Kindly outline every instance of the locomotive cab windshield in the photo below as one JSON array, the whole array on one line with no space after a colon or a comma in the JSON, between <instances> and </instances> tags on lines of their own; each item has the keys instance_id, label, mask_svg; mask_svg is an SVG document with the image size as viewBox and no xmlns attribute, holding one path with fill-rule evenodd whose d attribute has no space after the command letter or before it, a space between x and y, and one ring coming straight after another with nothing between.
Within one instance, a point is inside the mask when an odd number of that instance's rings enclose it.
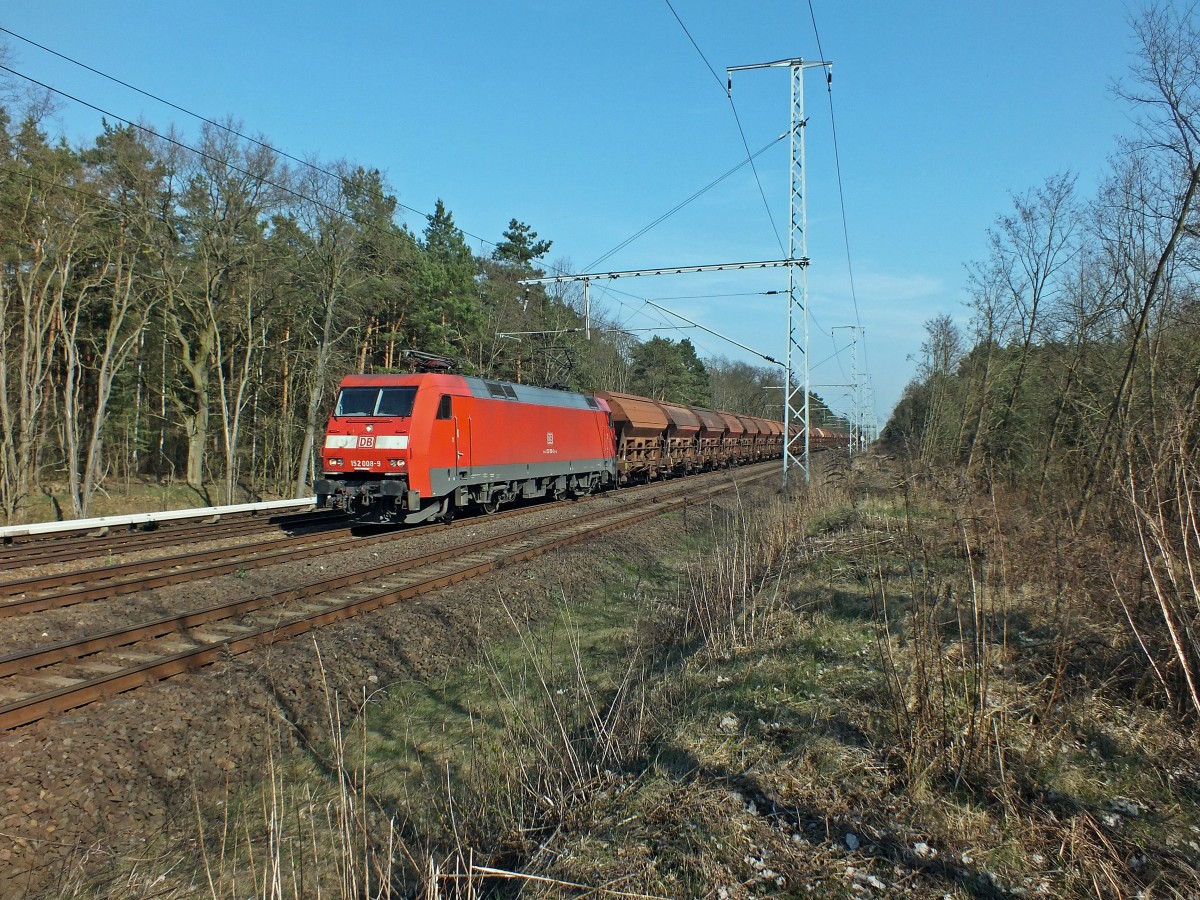
<instances>
[{"instance_id":1,"label":"locomotive cab windshield","mask_svg":"<svg viewBox=\"0 0 1200 900\"><path fill-rule=\"evenodd\" d=\"M417 390L416 386L385 387L369 386L344 387L339 393L333 415L337 417L370 416L380 416L406 418L411 416Z\"/></svg>"}]
</instances>

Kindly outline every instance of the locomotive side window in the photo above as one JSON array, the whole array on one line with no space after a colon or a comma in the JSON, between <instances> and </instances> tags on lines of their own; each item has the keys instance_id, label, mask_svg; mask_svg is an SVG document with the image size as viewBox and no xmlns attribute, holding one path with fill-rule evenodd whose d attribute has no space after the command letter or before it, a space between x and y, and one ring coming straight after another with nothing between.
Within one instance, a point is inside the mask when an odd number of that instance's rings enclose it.
<instances>
[{"instance_id":1,"label":"locomotive side window","mask_svg":"<svg viewBox=\"0 0 1200 900\"><path fill-rule=\"evenodd\" d=\"M493 382L485 382L486 387L490 397L497 399L510 399L515 400L519 399L515 390L511 385L505 383Z\"/></svg>"},{"instance_id":2,"label":"locomotive side window","mask_svg":"<svg viewBox=\"0 0 1200 900\"><path fill-rule=\"evenodd\" d=\"M442 420L448 420L453 417L452 408L452 400L450 395L443 395L440 399L437 415L437 419Z\"/></svg>"}]
</instances>

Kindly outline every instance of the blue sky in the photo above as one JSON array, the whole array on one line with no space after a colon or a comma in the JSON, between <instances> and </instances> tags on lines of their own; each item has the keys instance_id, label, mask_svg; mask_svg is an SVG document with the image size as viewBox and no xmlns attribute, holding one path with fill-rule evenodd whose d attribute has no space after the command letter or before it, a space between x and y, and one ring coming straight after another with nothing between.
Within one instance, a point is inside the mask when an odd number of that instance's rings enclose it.
<instances>
[{"instance_id":1,"label":"blue sky","mask_svg":"<svg viewBox=\"0 0 1200 900\"><path fill-rule=\"evenodd\" d=\"M880 426L912 375L927 318L948 312L964 323L964 264L985 254L986 229L1016 194L1061 171L1075 171L1084 197L1103 175L1117 135L1130 131L1128 109L1110 90L1134 59L1129 18L1141 5L1097 0L812 3L817 29L804 2L717 3L710 0L545 0L402 2L179 3L9 0L0 22L7 29L211 119L232 116L249 133L295 156L348 161L383 170L404 205L428 212L440 196L465 231L494 242L514 216L554 243L547 260L578 272L746 158L743 139L724 89L725 67L795 57L833 61L832 110L819 69L806 76L808 232L812 382L834 407L849 410L850 326L862 326L857 370L870 369ZM787 244L789 159L786 139L755 160L762 190L747 166L601 264L604 271L782 258ZM593 289L593 304L632 329L680 323L642 302L649 299L779 360L786 353L784 300L762 292L786 288L785 269L751 274L701 274L613 282L619 292ZM119 116L195 134L198 122L5 34L14 69ZM786 68L736 74L732 99L749 147L755 152L789 129L789 82ZM100 130L100 113L65 100L55 122L73 143L91 142ZM664 337L690 337L702 354L757 359L703 331L662 330ZM425 221L408 212L408 226L420 232Z\"/></svg>"}]
</instances>

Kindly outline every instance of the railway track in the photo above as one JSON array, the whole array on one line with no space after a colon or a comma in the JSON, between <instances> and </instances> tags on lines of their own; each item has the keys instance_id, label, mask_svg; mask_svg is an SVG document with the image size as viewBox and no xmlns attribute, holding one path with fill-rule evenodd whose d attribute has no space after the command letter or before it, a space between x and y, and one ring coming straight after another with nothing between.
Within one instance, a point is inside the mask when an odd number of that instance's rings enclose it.
<instances>
[{"instance_id":1,"label":"railway track","mask_svg":"<svg viewBox=\"0 0 1200 900\"><path fill-rule=\"evenodd\" d=\"M519 524L523 510L513 510L483 521L516 516L518 524L488 537L461 542L434 552L420 553L275 591L159 617L133 625L0 656L0 730L7 730L147 684L208 665L222 656L239 654L305 633L309 630L430 592L545 553L682 508L728 488L728 480L716 477L700 490L683 480L656 485L651 496L637 505L573 507L577 514L533 528ZM0 611L9 616L65 604L68 598L114 587L101 588L86 586L75 591L10 601ZM273 563L304 557L305 546L280 549ZM770 476L776 467L768 465L738 473L746 481ZM155 585L170 572L141 580L141 588L126 580L130 592ZM396 540L395 532L371 536L363 541ZM232 572L237 562L222 562L215 567ZM306 548L313 553L326 549L318 544ZM401 534L412 535L425 529L409 529Z\"/></svg>"}]
</instances>

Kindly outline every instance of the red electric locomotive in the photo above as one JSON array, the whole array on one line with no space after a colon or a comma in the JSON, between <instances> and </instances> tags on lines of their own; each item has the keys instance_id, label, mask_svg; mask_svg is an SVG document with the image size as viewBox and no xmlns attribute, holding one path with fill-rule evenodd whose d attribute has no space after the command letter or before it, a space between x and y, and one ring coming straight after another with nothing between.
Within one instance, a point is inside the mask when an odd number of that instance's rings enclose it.
<instances>
[{"instance_id":1,"label":"red electric locomotive","mask_svg":"<svg viewBox=\"0 0 1200 900\"><path fill-rule=\"evenodd\" d=\"M475 504L490 512L513 499L587 494L616 484L617 463L609 410L604 400L582 394L485 379L437 373L401 375L350 375L343 379L328 426L322 455L323 475L314 485L319 507L343 509L361 521L411 523L452 517L455 509Z\"/></svg>"}]
</instances>

